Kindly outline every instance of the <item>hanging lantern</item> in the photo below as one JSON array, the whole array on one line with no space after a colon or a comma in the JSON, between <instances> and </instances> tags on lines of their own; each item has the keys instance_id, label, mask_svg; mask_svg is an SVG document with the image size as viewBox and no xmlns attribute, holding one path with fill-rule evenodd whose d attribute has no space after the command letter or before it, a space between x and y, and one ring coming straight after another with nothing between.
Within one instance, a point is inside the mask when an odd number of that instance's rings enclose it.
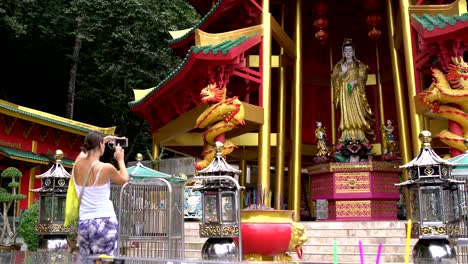
<instances>
[{"instance_id":1,"label":"hanging lantern","mask_svg":"<svg viewBox=\"0 0 468 264\"><path fill-rule=\"evenodd\" d=\"M320 17L326 14L328 10L328 6L322 1L319 1L319 2L315 4L315 10L316 14Z\"/></svg>"},{"instance_id":2,"label":"hanging lantern","mask_svg":"<svg viewBox=\"0 0 468 264\"><path fill-rule=\"evenodd\" d=\"M316 29L320 30L324 30L328 28L328 20L324 18L320 17L321 18L316 19L313 24Z\"/></svg>"},{"instance_id":3,"label":"hanging lantern","mask_svg":"<svg viewBox=\"0 0 468 264\"><path fill-rule=\"evenodd\" d=\"M370 25L372 29L369 31L368 35L371 39L375 40L379 39L381 35L381 31L377 28L380 24L381 22L381 16L378 14L374 13L369 15L368 15L366 19L367 24L369 24Z\"/></svg>"},{"instance_id":4,"label":"hanging lantern","mask_svg":"<svg viewBox=\"0 0 468 264\"><path fill-rule=\"evenodd\" d=\"M374 11L380 8L380 5L378 0L366 0L364 4L364 6L365 10L370 11Z\"/></svg>"},{"instance_id":5,"label":"hanging lantern","mask_svg":"<svg viewBox=\"0 0 468 264\"><path fill-rule=\"evenodd\" d=\"M321 45L325 45L326 41L328 38L328 34L326 30L328 27L328 20L324 17L328 10L328 6L322 1L317 2L314 7L315 11L316 16L317 14L317 19L315 19L313 24L316 29L318 30L315 34L315 38L319 40Z\"/></svg>"},{"instance_id":6,"label":"hanging lantern","mask_svg":"<svg viewBox=\"0 0 468 264\"><path fill-rule=\"evenodd\" d=\"M379 39L381 35L381 31L375 28L374 28L368 32L369 39L370 38L372 39L375 40Z\"/></svg>"},{"instance_id":7,"label":"hanging lantern","mask_svg":"<svg viewBox=\"0 0 468 264\"><path fill-rule=\"evenodd\" d=\"M366 21L371 27L375 28L380 25L381 21L381 16L379 14L375 14L375 13L367 16Z\"/></svg>"},{"instance_id":8,"label":"hanging lantern","mask_svg":"<svg viewBox=\"0 0 468 264\"><path fill-rule=\"evenodd\" d=\"M326 41L328 38L328 33L326 31L320 30L319 31L315 33L315 38L319 40L321 45L325 45Z\"/></svg>"}]
</instances>

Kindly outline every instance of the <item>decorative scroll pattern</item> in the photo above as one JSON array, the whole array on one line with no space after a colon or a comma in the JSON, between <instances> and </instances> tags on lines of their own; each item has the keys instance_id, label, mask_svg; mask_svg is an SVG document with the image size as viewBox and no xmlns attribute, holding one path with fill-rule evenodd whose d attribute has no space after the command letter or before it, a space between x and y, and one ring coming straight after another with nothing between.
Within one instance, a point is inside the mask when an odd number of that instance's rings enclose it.
<instances>
[{"instance_id":1,"label":"decorative scroll pattern","mask_svg":"<svg viewBox=\"0 0 468 264\"><path fill-rule=\"evenodd\" d=\"M370 192L370 179L369 181L370 173L368 172L347 172L343 173L335 173L336 183L336 193L365 193Z\"/></svg>"},{"instance_id":2,"label":"decorative scroll pattern","mask_svg":"<svg viewBox=\"0 0 468 264\"><path fill-rule=\"evenodd\" d=\"M200 233L200 237L217 237L221 236L221 226L219 225L208 225L200 224L199 233Z\"/></svg>"},{"instance_id":3,"label":"decorative scroll pattern","mask_svg":"<svg viewBox=\"0 0 468 264\"><path fill-rule=\"evenodd\" d=\"M70 227L66 227L62 224L42 224L38 223L36 226L36 232L41 233L48 233L52 234L57 233L67 233L71 231Z\"/></svg>"},{"instance_id":4,"label":"decorative scroll pattern","mask_svg":"<svg viewBox=\"0 0 468 264\"><path fill-rule=\"evenodd\" d=\"M397 214L396 203L395 201L377 201L364 200L360 201L336 201L336 217L339 218L370 218L370 217L378 219L387 218L395 218L396 214Z\"/></svg>"},{"instance_id":5,"label":"decorative scroll pattern","mask_svg":"<svg viewBox=\"0 0 468 264\"><path fill-rule=\"evenodd\" d=\"M446 235L446 230L445 226L441 225L443 226L422 226L421 229L421 234L425 236L434 235Z\"/></svg>"},{"instance_id":6,"label":"decorative scroll pattern","mask_svg":"<svg viewBox=\"0 0 468 264\"><path fill-rule=\"evenodd\" d=\"M229 226L223 226L222 231L224 236L237 236L239 233L239 226L237 225L233 225Z\"/></svg>"},{"instance_id":7,"label":"decorative scroll pattern","mask_svg":"<svg viewBox=\"0 0 468 264\"><path fill-rule=\"evenodd\" d=\"M345 218L354 217L371 217L372 213L371 212L371 201L367 200L363 200L361 201L336 201L336 217L338 218L342 218L347 217Z\"/></svg>"}]
</instances>

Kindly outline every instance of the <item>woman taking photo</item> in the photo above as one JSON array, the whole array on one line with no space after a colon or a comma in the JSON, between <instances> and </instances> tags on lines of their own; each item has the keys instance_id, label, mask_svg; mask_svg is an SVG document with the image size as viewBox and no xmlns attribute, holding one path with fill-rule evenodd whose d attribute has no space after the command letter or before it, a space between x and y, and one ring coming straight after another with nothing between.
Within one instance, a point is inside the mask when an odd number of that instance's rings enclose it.
<instances>
[{"instance_id":1,"label":"woman taking photo","mask_svg":"<svg viewBox=\"0 0 468 264\"><path fill-rule=\"evenodd\" d=\"M73 175L78 198L83 190L84 192L81 198L78 227L78 237L77 239L80 257L83 259L90 255L101 254L113 255L117 245L118 231L118 223L112 201L110 199L110 189L111 181L118 185L122 185L128 181L129 177L124 160L124 149L119 145L115 145L114 150L114 157L118 165L119 169L118 171L113 164L102 162L98 159L104 154L106 143L117 140L115 136L108 136L104 137L100 132L92 131L87 134L81 147L82 152L78 156L75 161L73 171Z\"/></svg>"}]
</instances>

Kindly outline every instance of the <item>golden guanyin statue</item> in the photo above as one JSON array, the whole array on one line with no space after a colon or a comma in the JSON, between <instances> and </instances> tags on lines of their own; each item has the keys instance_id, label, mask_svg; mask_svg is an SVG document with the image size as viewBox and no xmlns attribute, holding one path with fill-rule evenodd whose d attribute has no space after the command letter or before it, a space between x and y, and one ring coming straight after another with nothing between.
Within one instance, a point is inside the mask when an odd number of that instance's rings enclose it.
<instances>
[{"instance_id":1,"label":"golden guanyin statue","mask_svg":"<svg viewBox=\"0 0 468 264\"><path fill-rule=\"evenodd\" d=\"M331 78L334 91L334 106L339 109L340 120L338 129L341 133L338 143L351 142L367 142L375 140L375 135L372 128L374 121L374 117L369 104L366 98L365 87L367 79L368 66L357 59L355 55L355 49L352 40L353 39L344 39L342 47L342 58L333 68Z\"/></svg>"}]
</instances>

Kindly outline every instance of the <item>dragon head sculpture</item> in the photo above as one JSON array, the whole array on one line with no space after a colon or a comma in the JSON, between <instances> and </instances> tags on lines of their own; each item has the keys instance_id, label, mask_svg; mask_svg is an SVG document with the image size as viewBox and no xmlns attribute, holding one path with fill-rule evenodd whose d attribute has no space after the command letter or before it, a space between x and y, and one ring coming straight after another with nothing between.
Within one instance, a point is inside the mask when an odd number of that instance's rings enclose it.
<instances>
[{"instance_id":1,"label":"dragon head sculpture","mask_svg":"<svg viewBox=\"0 0 468 264\"><path fill-rule=\"evenodd\" d=\"M291 239L288 248L289 251L296 251L296 254L297 252L299 258L302 259L303 255L302 250L302 246L308 239L306 233L305 227L302 223L292 222L292 228Z\"/></svg>"},{"instance_id":2,"label":"dragon head sculpture","mask_svg":"<svg viewBox=\"0 0 468 264\"><path fill-rule=\"evenodd\" d=\"M455 89L468 89L468 65L465 61L464 63L463 57L452 57L452 62L454 63L449 65L449 69L447 75L447 80L452 84L452 88Z\"/></svg>"},{"instance_id":3,"label":"dragon head sculpture","mask_svg":"<svg viewBox=\"0 0 468 264\"><path fill-rule=\"evenodd\" d=\"M202 102L206 104L219 102L225 99L226 93L226 88L220 88L215 84L209 84L209 85L202 89L200 93L201 99Z\"/></svg>"}]
</instances>

